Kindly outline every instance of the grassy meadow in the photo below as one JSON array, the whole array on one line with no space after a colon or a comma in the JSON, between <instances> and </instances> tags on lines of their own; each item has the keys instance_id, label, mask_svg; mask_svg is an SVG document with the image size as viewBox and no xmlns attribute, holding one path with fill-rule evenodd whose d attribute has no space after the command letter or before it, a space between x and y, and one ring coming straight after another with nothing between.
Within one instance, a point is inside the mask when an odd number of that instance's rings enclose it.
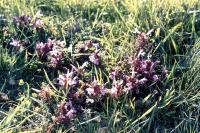
<instances>
[{"instance_id":1,"label":"grassy meadow","mask_svg":"<svg viewBox=\"0 0 200 133\"><path fill-rule=\"evenodd\" d=\"M0 132L4 133L16 133L20 132L29 133L70 133L72 132L79 133L200 133L200 0L0 0Z\"/></svg>"}]
</instances>

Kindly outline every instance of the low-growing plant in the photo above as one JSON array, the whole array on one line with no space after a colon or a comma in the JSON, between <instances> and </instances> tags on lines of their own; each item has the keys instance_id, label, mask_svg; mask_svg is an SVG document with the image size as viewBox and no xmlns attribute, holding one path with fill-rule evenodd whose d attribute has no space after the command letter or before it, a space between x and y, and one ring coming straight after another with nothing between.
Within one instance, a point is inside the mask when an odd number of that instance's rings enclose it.
<instances>
[{"instance_id":1,"label":"low-growing plant","mask_svg":"<svg viewBox=\"0 0 200 133\"><path fill-rule=\"evenodd\" d=\"M196 132L200 131L199 124L199 67L199 44L198 40L199 32L199 2L196 0L174 1L170 0L162 1L158 0L140 1L135 0L129 1L89 1L85 2L72 0L68 1L24 0L21 1L3 0L0 3L0 11L3 15L0 18L0 62L0 129L4 132L21 132L25 131L36 132L145 132Z\"/></svg>"}]
</instances>

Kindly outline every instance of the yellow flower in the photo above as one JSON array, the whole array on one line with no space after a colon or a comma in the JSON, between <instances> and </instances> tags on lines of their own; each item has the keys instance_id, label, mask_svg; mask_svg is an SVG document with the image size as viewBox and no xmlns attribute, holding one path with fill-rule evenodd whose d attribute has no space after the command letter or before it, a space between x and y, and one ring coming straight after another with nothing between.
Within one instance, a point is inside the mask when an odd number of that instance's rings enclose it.
<instances>
[{"instance_id":1,"label":"yellow flower","mask_svg":"<svg viewBox=\"0 0 200 133\"><path fill-rule=\"evenodd\" d=\"M20 79L19 82L19 86L25 85L24 84L24 83L23 79Z\"/></svg>"}]
</instances>

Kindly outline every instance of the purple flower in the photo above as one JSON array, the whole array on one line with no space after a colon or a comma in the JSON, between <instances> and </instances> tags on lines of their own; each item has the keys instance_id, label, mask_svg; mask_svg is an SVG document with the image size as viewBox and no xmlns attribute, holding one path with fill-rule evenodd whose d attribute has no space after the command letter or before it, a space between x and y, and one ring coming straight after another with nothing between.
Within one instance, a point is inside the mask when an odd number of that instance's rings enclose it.
<instances>
[{"instance_id":1,"label":"purple flower","mask_svg":"<svg viewBox=\"0 0 200 133\"><path fill-rule=\"evenodd\" d=\"M49 38L46 44L48 45L46 46L51 46L52 49L48 52L48 59L49 59L52 66L55 67L59 66L62 62L64 58L64 42L62 41L57 40L53 40Z\"/></svg>"},{"instance_id":2,"label":"purple flower","mask_svg":"<svg viewBox=\"0 0 200 133\"><path fill-rule=\"evenodd\" d=\"M158 65L160 62L161 61L154 61L156 62L151 61L149 65L150 65L150 70L151 72L155 72L157 70L155 70Z\"/></svg>"},{"instance_id":3,"label":"purple flower","mask_svg":"<svg viewBox=\"0 0 200 133\"><path fill-rule=\"evenodd\" d=\"M138 80L139 84L144 85L145 85L145 84L148 80L145 78L140 79L139 82Z\"/></svg>"},{"instance_id":4,"label":"purple flower","mask_svg":"<svg viewBox=\"0 0 200 133\"><path fill-rule=\"evenodd\" d=\"M112 88L109 90L109 93L111 97L117 98L123 94L124 92L123 84L123 80L118 80L120 81L114 81L113 84Z\"/></svg>"},{"instance_id":5,"label":"purple flower","mask_svg":"<svg viewBox=\"0 0 200 133\"><path fill-rule=\"evenodd\" d=\"M56 40L54 39L48 38L47 43L48 45L52 45L52 46L56 44Z\"/></svg>"},{"instance_id":6,"label":"purple flower","mask_svg":"<svg viewBox=\"0 0 200 133\"><path fill-rule=\"evenodd\" d=\"M17 39L12 39L12 42L9 44L16 47L20 47L21 45L20 41L16 40Z\"/></svg>"},{"instance_id":7,"label":"purple flower","mask_svg":"<svg viewBox=\"0 0 200 133\"><path fill-rule=\"evenodd\" d=\"M58 79L59 83L57 83L61 86L66 86L67 79L68 75L66 74L62 75L59 75Z\"/></svg>"},{"instance_id":8,"label":"purple flower","mask_svg":"<svg viewBox=\"0 0 200 133\"><path fill-rule=\"evenodd\" d=\"M74 76L74 72L73 71L69 72L69 70L67 74L59 75L58 80L59 83L58 83L60 86L67 87L67 86L72 87L78 85L78 77L76 76Z\"/></svg>"},{"instance_id":9,"label":"purple flower","mask_svg":"<svg viewBox=\"0 0 200 133\"><path fill-rule=\"evenodd\" d=\"M18 26L29 26L29 25L31 22L32 18L30 16L26 15L21 15L23 16L14 16L13 19L14 24Z\"/></svg>"},{"instance_id":10,"label":"purple flower","mask_svg":"<svg viewBox=\"0 0 200 133\"><path fill-rule=\"evenodd\" d=\"M44 53L47 53L43 50L46 44L42 43L44 42L39 42L37 43L36 44L36 50L40 56L41 55Z\"/></svg>"},{"instance_id":11,"label":"purple flower","mask_svg":"<svg viewBox=\"0 0 200 133\"><path fill-rule=\"evenodd\" d=\"M76 110L73 108L72 108L67 112L66 117L69 117L67 118L72 119L76 114Z\"/></svg>"},{"instance_id":12,"label":"purple flower","mask_svg":"<svg viewBox=\"0 0 200 133\"><path fill-rule=\"evenodd\" d=\"M13 22L16 24L20 22L20 17L16 16L13 17Z\"/></svg>"},{"instance_id":13,"label":"purple flower","mask_svg":"<svg viewBox=\"0 0 200 133\"><path fill-rule=\"evenodd\" d=\"M36 50L39 55L42 56L46 54L53 49L52 48L53 45L49 43L38 42L37 44L36 42Z\"/></svg>"},{"instance_id":14,"label":"purple flower","mask_svg":"<svg viewBox=\"0 0 200 133\"><path fill-rule=\"evenodd\" d=\"M107 92L107 89L104 84L103 86L102 84L101 93L103 97Z\"/></svg>"},{"instance_id":15,"label":"purple flower","mask_svg":"<svg viewBox=\"0 0 200 133\"><path fill-rule=\"evenodd\" d=\"M44 23L42 19L37 18L34 23L34 25L33 23L34 28L42 28L44 25Z\"/></svg>"},{"instance_id":16,"label":"purple flower","mask_svg":"<svg viewBox=\"0 0 200 133\"><path fill-rule=\"evenodd\" d=\"M57 122L55 123L64 124L70 122L70 120L74 118L77 112L75 108L73 106L71 101L67 102L61 102L61 103L58 107L58 115L55 120Z\"/></svg>"},{"instance_id":17,"label":"purple flower","mask_svg":"<svg viewBox=\"0 0 200 133\"><path fill-rule=\"evenodd\" d=\"M90 60L93 64L98 65L100 64L100 58L97 52L93 52L95 53L92 53L89 57Z\"/></svg>"},{"instance_id":18,"label":"purple flower","mask_svg":"<svg viewBox=\"0 0 200 133\"><path fill-rule=\"evenodd\" d=\"M136 39L136 44L135 44L139 49L143 49L148 45L149 41L148 36L147 37L146 33L142 32L141 34L140 32Z\"/></svg>"},{"instance_id":19,"label":"purple flower","mask_svg":"<svg viewBox=\"0 0 200 133\"><path fill-rule=\"evenodd\" d=\"M50 61L53 66L54 67L55 67L59 66L62 62L64 57L64 53L62 51L54 49L54 50L49 52L49 57Z\"/></svg>"},{"instance_id":20,"label":"purple flower","mask_svg":"<svg viewBox=\"0 0 200 133\"><path fill-rule=\"evenodd\" d=\"M153 81L157 80L157 76L155 75L157 70L156 69L159 63L159 61L156 61L154 62L150 60L145 60L137 58L133 60L132 59L129 63L131 64L133 70L131 71L135 72L135 75L141 76L146 78L148 80L155 80Z\"/></svg>"},{"instance_id":21,"label":"purple flower","mask_svg":"<svg viewBox=\"0 0 200 133\"><path fill-rule=\"evenodd\" d=\"M63 41L55 40L55 39L53 40L49 38L48 37L48 41L46 43L40 42L39 41L36 45L36 50L39 56L43 56L48 57L49 60L52 66L55 67L59 66L62 62L64 58L64 43Z\"/></svg>"},{"instance_id":22,"label":"purple flower","mask_svg":"<svg viewBox=\"0 0 200 133\"><path fill-rule=\"evenodd\" d=\"M112 70L111 71L109 75L109 77L113 80L120 76L120 69L117 67Z\"/></svg>"},{"instance_id":23,"label":"purple flower","mask_svg":"<svg viewBox=\"0 0 200 133\"><path fill-rule=\"evenodd\" d=\"M127 76L126 79L126 85L129 91L130 90L134 90L138 88L138 84L139 82L137 78L131 76Z\"/></svg>"},{"instance_id":24,"label":"purple flower","mask_svg":"<svg viewBox=\"0 0 200 133\"><path fill-rule=\"evenodd\" d=\"M87 92L89 96L98 96L96 95L101 96L105 95L106 91L106 89L104 85L100 85L97 81L98 80L94 80L91 85L87 88L86 89Z\"/></svg>"},{"instance_id":25,"label":"purple flower","mask_svg":"<svg viewBox=\"0 0 200 133\"><path fill-rule=\"evenodd\" d=\"M48 37L47 43L48 45L53 46L54 51L56 49L58 49L63 50L65 42L63 41L53 39L49 38Z\"/></svg>"},{"instance_id":26,"label":"purple flower","mask_svg":"<svg viewBox=\"0 0 200 133\"><path fill-rule=\"evenodd\" d=\"M158 81L159 79L158 75L153 75L152 79L153 77L153 81Z\"/></svg>"}]
</instances>

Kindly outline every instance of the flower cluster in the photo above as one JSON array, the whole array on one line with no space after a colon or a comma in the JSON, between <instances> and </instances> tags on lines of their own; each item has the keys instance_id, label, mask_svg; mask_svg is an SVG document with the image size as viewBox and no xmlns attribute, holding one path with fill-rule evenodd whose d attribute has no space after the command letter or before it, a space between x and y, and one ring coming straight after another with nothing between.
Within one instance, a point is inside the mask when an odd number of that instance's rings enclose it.
<instances>
[{"instance_id":1,"label":"flower cluster","mask_svg":"<svg viewBox=\"0 0 200 133\"><path fill-rule=\"evenodd\" d=\"M30 44L29 40L21 40L13 38L12 39L10 43L10 45L16 49L16 50L21 52L24 48L26 46Z\"/></svg>"},{"instance_id":2,"label":"flower cluster","mask_svg":"<svg viewBox=\"0 0 200 133\"><path fill-rule=\"evenodd\" d=\"M65 45L64 41L62 41L56 40L55 43L55 45L53 45L52 51L49 52L49 59L53 67L56 67L60 65L60 63L61 65L64 58L64 43Z\"/></svg>"},{"instance_id":3,"label":"flower cluster","mask_svg":"<svg viewBox=\"0 0 200 133\"><path fill-rule=\"evenodd\" d=\"M23 15L21 16L15 16L13 17L13 21L16 26L21 27L21 28L30 26L32 19L33 18L27 15Z\"/></svg>"},{"instance_id":4,"label":"flower cluster","mask_svg":"<svg viewBox=\"0 0 200 133\"><path fill-rule=\"evenodd\" d=\"M78 77L74 75L76 74L72 71L70 73L68 70L67 74L65 74L59 75L58 79L59 85L65 88L68 87L72 87L78 85Z\"/></svg>"},{"instance_id":5,"label":"flower cluster","mask_svg":"<svg viewBox=\"0 0 200 133\"><path fill-rule=\"evenodd\" d=\"M34 24L33 22L33 27L36 28L38 28L39 29L44 27L44 21L42 19L38 18L36 18Z\"/></svg>"},{"instance_id":6,"label":"flower cluster","mask_svg":"<svg viewBox=\"0 0 200 133\"><path fill-rule=\"evenodd\" d=\"M100 65L100 61L99 48L100 48L99 43L96 43L91 40L87 40L83 42L78 42L80 43L76 44L75 50L75 53L82 53L90 51L92 51L92 52L89 57L90 62L91 62L96 65Z\"/></svg>"},{"instance_id":7,"label":"flower cluster","mask_svg":"<svg viewBox=\"0 0 200 133\"><path fill-rule=\"evenodd\" d=\"M159 61L155 61L155 62L148 59L144 60L145 59L139 59L138 58L131 60L130 63L132 67L132 73L136 75L137 73L137 77L143 77L147 79L148 80L158 81L159 79L158 75L156 73L156 68L158 67Z\"/></svg>"},{"instance_id":8,"label":"flower cluster","mask_svg":"<svg viewBox=\"0 0 200 133\"><path fill-rule=\"evenodd\" d=\"M100 65L100 57L98 53L98 51L96 51L89 56L89 60L94 64L96 65Z\"/></svg>"},{"instance_id":9,"label":"flower cluster","mask_svg":"<svg viewBox=\"0 0 200 133\"><path fill-rule=\"evenodd\" d=\"M12 40L9 44L18 50L20 49L21 50L27 46L28 50L30 51L34 51L32 47L31 48L30 44L35 41L34 40L37 35L32 35L35 33L34 30L35 29L42 29L44 27L44 23L42 19L38 17L35 18L31 16L27 15L24 15L20 16L14 16L13 19L13 23L15 27L15 32L13 36L15 36L14 37L10 39ZM36 50L37 50L39 54L43 54L43 51L47 51L49 50L51 46L47 46L41 42L41 43L39 42L35 45L37 45ZM38 31L40 32L37 32L38 35L41 36L42 32ZM9 33L5 31L5 35ZM12 36L12 34L10 32L11 38Z\"/></svg>"},{"instance_id":10,"label":"flower cluster","mask_svg":"<svg viewBox=\"0 0 200 133\"><path fill-rule=\"evenodd\" d=\"M122 71L122 68L116 67L117 68L111 70L110 75L110 77L113 81L112 87L110 91L110 95L116 98L125 93L132 92L138 95L140 91L143 91L143 89L164 79L165 79L166 75L165 73L164 75L162 69L161 71L159 65L160 61L156 60L157 61L154 61L145 56L150 49L147 49L149 43L148 36L144 33L140 33L137 38L136 40L136 44L134 45L138 46L138 48L135 56L130 58L126 63L130 65L129 66L125 68L124 67L125 71L126 72ZM166 69L165 72L166 74Z\"/></svg>"},{"instance_id":11,"label":"flower cluster","mask_svg":"<svg viewBox=\"0 0 200 133\"><path fill-rule=\"evenodd\" d=\"M64 43L63 41L55 40L55 39L53 40L49 38L47 42L46 43L40 42L36 43L36 48L37 54L41 57L45 58L48 57L48 59L49 59L52 66L55 67L59 66L62 62L64 58Z\"/></svg>"},{"instance_id":12,"label":"flower cluster","mask_svg":"<svg viewBox=\"0 0 200 133\"><path fill-rule=\"evenodd\" d=\"M107 90L106 91L105 85L102 85L98 83L96 79L87 87L89 88L86 88L86 91L89 96L96 96L94 97L99 96L100 96L100 97L105 95Z\"/></svg>"},{"instance_id":13,"label":"flower cluster","mask_svg":"<svg viewBox=\"0 0 200 133\"><path fill-rule=\"evenodd\" d=\"M148 37L146 33L142 32L143 33L139 33L138 38L137 36L135 46L139 48L140 49L142 49L148 46L149 42L149 41Z\"/></svg>"},{"instance_id":14,"label":"flower cluster","mask_svg":"<svg viewBox=\"0 0 200 133\"><path fill-rule=\"evenodd\" d=\"M112 88L108 90L108 94L109 93L111 97L116 98L117 98L123 94L125 93L125 88L123 88L123 80L118 80L117 82L115 79L112 85Z\"/></svg>"},{"instance_id":15,"label":"flower cluster","mask_svg":"<svg viewBox=\"0 0 200 133\"><path fill-rule=\"evenodd\" d=\"M130 62L130 67L126 68L126 71L131 73L127 73L123 72L117 68L113 70L111 70L110 74L110 78L113 80L112 87L109 92L111 96L117 98L123 94L127 93L130 91L136 94L138 94L140 89L141 87L141 89L155 82L159 82L158 81L161 76L160 77L157 67L158 69L158 61L154 62L150 60L145 60L139 59L135 58L137 59L132 59Z\"/></svg>"},{"instance_id":16,"label":"flower cluster","mask_svg":"<svg viewBox=\"0 0 200 133\"><path fill-rule=\"evenodd\" d=\"M96 108L95 106L101 103L106 97L110 97L116 99L116 100L125 94L129 94L138 95L146 93L146 91L150 92L149 86L153 86L153 91L155 90L157 83L160 83L166 76L167 70L162 71L162 67L159 65L160 63L158 60L154 61L150 59L150 58L146 56L147 52L148 52L146 48L149 41L147 35L143 33L139 34L136 42L139 47L138 48L135 55L127 60L127 59L118 64L117 67L113 67L110 71L109 76L109 80L100 82L97 78L92 78L95 80L91 80L91 78L86 78L87 72L86 68L88 63L86 62L81 66L76 67L71 63L71 70L67 69L67 73L61 74L60 73L57 79L57 82L60 87L60 89L64 89L67 93L67 97L66 102L61 102L57 112L59 112L56 118L56 122L60 124L63 123L67 123L77 115L78 113L83 112L89 108ZM89 55L89 60L96 65L100 65L100 62L98 52L100 51L99 47L95 47L92 41L86 41L82 50L87 51L93 51L91 50L94 46L95 51ZM53 50L55 46L58 47L55 42L49 53Z\"/></svg>"},{"instance_id":17,"label":"flower cluster","mask_svg":"<svg viewBox=\"0 0 200 133\"><path fill-rule=\"evenodd\" d=\"M66 66L67 68L67 72L58 75L55 86L62 90L64 94L64 100L60 103L58 107L58 112L54 122L61 124L69 123L78 113L83 112L88 109L94 109L97 104L103 103L103 100L109 97L117 100L122 96L126 94L128 95L130 94L140 96L147 95L144 93L151 93L152 90L156 90L156 85L161 83L160 81L164 80L168 72L164 68L162 71L162 66L160 65L160 61L151 59L150 53L152 46L150 43L148 34L142 32L138 34L135 43L136 49L135 54L121 61L121 65L117 63L117 67L113 67L109 72L104 72L109 75L107 80L105 79L100 79L100 81L98 77L90 78L94 76L91 74L91 66L88 67L88 61L95 65L94 67L103 65L102 64L100 55L102 55L101 50L99 44L91 40L87 40L76 44L75 47L74 53L80 56L81 60L80 62L75 59L76 64L72 61L70 65ZM51 65L55 68L63 64L65 51L64 52L65 42L49 38L47 41L41 41L36 43L35 49L38 55L42 60L49 61ZM36 30L44 28L44 22L37 16L35 20L31 21L31 17L27 16L22 16L18 17L14 17L14 21L17 26L23 26L30 25L32 21L34 23L32 25ZM39 95L44 101L50 101L53 95L51 87L47 85L48 86L42 86ZM21 47L21 41L15 39L14 38L10 44L16 47ZM82 55L87 58L82 58L81 54ZM153 89L149 89L151 85ZM80 63L83 66L79 66Z\"/></svg>"},{"instance_id":18,"label":"flower cluster","mask_svg":"<svg viewBox=\"0 0 200 133\"><path fill-rule=\"evenodd\" d=\"M60 124L64 124L70 122L71 119L75 117L77 111L76 110L73 106L71 101L65 102L63 100L63 103L62 101L58 107L58 115L55 120L56 123Z\"/></svg>"},{"instance_id":19,"label":"flower cluster","mask_svg":"<svg viewBox=\"0 0 200 133\"><path fill-rule=\"evenodd\" d=\"M49 52L52 50L54 42L53 44L53 41L50 39L48 39L47 43L39 42L36 43L36 50L38 55L40 56L44 56Z\"/></svg>"},{"instance_id":20,"label":"flower cluster","mask_svg":"<svg viewBox=\"0 0 200 133\"><path fill-rule=\"evenodd\" d=\"M42 28L44 27L44 23L42 19L39 17L42 15L38 16L38 14L34 20L33 19L31 16L27 15L23 15L21 16L14 16L13 19L14 25L20 28L24 28L27 27L25 28L29 27L38 28Z\"/></svg>"}]
</instances>

